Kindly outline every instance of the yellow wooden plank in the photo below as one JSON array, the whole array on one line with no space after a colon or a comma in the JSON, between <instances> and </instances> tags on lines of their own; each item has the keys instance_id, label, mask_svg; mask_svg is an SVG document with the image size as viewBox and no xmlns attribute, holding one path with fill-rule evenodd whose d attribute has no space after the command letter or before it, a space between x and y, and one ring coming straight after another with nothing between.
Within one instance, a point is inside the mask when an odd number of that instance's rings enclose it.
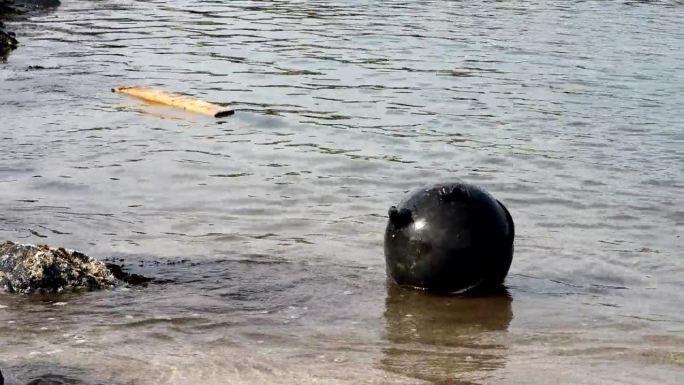
<instances>
[{"instance_id":1,"label":"yellow wooden plank","mask_svg":"<svg viewBox=\"0 0 684 385\"><path fill-rule=\"evenodd\" d=\"M187 96L171 92L151 88L144 86L133 86L131 87L116 87L111 90L114 92L127 94L145 100L175 107L190 111L217 117L227 116L233 114L234 110L220 106Z\"/></svg>"}]
</instances>

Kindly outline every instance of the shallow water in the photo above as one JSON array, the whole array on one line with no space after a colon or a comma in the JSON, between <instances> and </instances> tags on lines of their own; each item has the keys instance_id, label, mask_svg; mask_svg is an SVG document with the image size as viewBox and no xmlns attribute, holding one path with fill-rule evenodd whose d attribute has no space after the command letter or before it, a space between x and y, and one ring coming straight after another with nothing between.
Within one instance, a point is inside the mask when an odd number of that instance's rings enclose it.
<instances>
[{"instance_id":1,"label":"shallow water","mask_svg":"<svg viewBox=\"0 0 684 385\"><path fill-rule=\"evenodd\" d=\"M86 384L363 383L539 384L554 383L678 383L684 366L683 260L684 188L684 4L673 1L426 2L314 1L65 1L58 10L13 25L22 43L0 70L0 239L70 247L97 257L122 259L133 271L169 280L146 288L50 297L0 296L0 367L10 385L44 376ZM399 290L386 283L382 243L387 208L416 185L458 177L485 187L506 204L516 222L516 252L507 283L508 294L491 298L442 298ZM108 91L112 86L150 84L236 107L235 116L218 120L149 105Z\"/></svg>"}]
</instances>

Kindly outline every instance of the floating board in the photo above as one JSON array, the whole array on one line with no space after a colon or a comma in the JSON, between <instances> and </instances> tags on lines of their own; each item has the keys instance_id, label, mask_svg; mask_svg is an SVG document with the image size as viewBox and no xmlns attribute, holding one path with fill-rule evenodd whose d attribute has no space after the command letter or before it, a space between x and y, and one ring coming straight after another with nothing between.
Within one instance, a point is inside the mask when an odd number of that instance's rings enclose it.
<instances>
[{"instance_id":1,"label":"floating board","mask_svg":"<svg viewBox=\"0 0 684 385\"><path fill-rule=\"evenodd\" d=\"M234 110L187 96L143 86L133 86L131 87L116 87L112 89L113 92L126 94L148 101L175 107L190 111L208 115L215 117L222 117L234 114Z\"/></svg>"}]
</instances>

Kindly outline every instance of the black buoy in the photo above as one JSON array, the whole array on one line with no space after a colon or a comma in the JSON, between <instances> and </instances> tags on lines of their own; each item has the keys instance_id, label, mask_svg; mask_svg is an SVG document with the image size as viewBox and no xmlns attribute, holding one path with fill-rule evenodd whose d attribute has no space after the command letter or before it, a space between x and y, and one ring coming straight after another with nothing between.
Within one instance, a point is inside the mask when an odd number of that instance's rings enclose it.
<instances>
[{"instance_id":1,"label":"black buoy","mask_svg":"<svg viewBox=\"0 0 684 385\"><path fill-rule=\"evenodd\" d=\"M497 287L502 284L511 264L513 253L514 223L508 210L485 190L458 180L458 182L429 185L413 191L396 206L392 206L389 211L389 219L385 235L385 255L388 274L400 285L440 292L464 292Z\"/></svg>"}]
</instances>

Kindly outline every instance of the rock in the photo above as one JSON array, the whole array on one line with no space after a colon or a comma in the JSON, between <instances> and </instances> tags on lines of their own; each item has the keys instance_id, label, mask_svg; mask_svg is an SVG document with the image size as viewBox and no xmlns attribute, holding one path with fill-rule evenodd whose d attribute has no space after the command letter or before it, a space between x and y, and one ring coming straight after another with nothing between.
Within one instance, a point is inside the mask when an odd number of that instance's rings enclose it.
<instances>
[{"instance_id":1,"label":"rock","mask_svg":"<svg viewBox=\"0 0 684 385\"><path fill-rule=\"evenodd\" d=\"M43 10L48 10L60 5L60 0L0 0L0 60L5 60L10 51L17 48L18 44L14 33L6 30L2 20L8 17L17 17L17 15L22 15Z\"/></svg>"},{"instance_id":2,"label":"rock","mask_svg":"<svg viewBox=\"0 0 684 385\"><path fill-rule=\"evenodd\" d=\"M3 23L0 20L0 57L5 57L9 52L17 47L18 43L15 37L14 33L6 30Z\"/></svg>"},{"instance_id":3,"label":"rock","mask_svg":"<svg viewBox=\"0 0 684 385\"><path fill-rule=\"evenodd\" d=\"M0 17L4 14L22 14L27 12L43 10L57 7L61 4L59 0L0 0Z\"/></svg>"},{"instance_id":4,"label":"rock","mask_svg":"<svg viewBox=\"0 0 684 385\"><path fill-rule=\"evenodd\" d=\"M34 378L24 385L86 385L86 382L82 381L79 379L68 376L56 374L46 374Z\"/></svg>"},{"instance_id":5,"label":"rock","mask_svg":"<svg viewBox=\"0 0 684 385\"><path fill-rule=\"evenodd\" d=\"M145 285L154 279L147 277L137 274L132 274L125 271L122 266L112 263L105 263L106 266L112 273L117 279L129 284L134 285Z\"/></svg>"},{"instance_id":6,"label":"rock","mask_svg":"<svg viewBox=\"0 0 684 385\"><path fill-rule=\"evenodd\" d=\"M441 292L461 292L479 290L501 285L511 264L513 253L514 223L507 209L497 200L481 188L458 181L453 183L445 183L422 187L414 191L395 207L391 207L385 235L385 251L387 270L390 276L400 285Z\"/></svg>"},{"instance_id":7,"label":"rock","mask_svg":"<svg viewBox=\"0 0 684 385\"><path fill-rule=\"evenodd\" d=\"M0 0L0 17L4 17L6 15L13 14L17 12L15 8L13 6L13 2L8 0Z\"/></svg>"},{"instance_id":8,"label":"rock","mask_svg":"<svg viewBox=\"0 0 684 385\"><path fill-rule=\"evenodd\" d=\"M8 15L16 14L17 10L13 6L13 2L5 0L0 0L0 60L5 60L10 51L16 48L18 44L15 34L5 29L5 26L2 20Z\"/></svg>"},{"instance_id":9,"label":"rock","mask_svg":"<svg viewBox=\"0 0 684 385\"><path fill-rule=\"evenodd\" d=\"M4 291L12 293L57 293L76 290L93 290L113 287L118 281L104 263L76 251L46 246L24 245L8 241L0 245L0 292Z\"/></svg>"}]
</instances>

